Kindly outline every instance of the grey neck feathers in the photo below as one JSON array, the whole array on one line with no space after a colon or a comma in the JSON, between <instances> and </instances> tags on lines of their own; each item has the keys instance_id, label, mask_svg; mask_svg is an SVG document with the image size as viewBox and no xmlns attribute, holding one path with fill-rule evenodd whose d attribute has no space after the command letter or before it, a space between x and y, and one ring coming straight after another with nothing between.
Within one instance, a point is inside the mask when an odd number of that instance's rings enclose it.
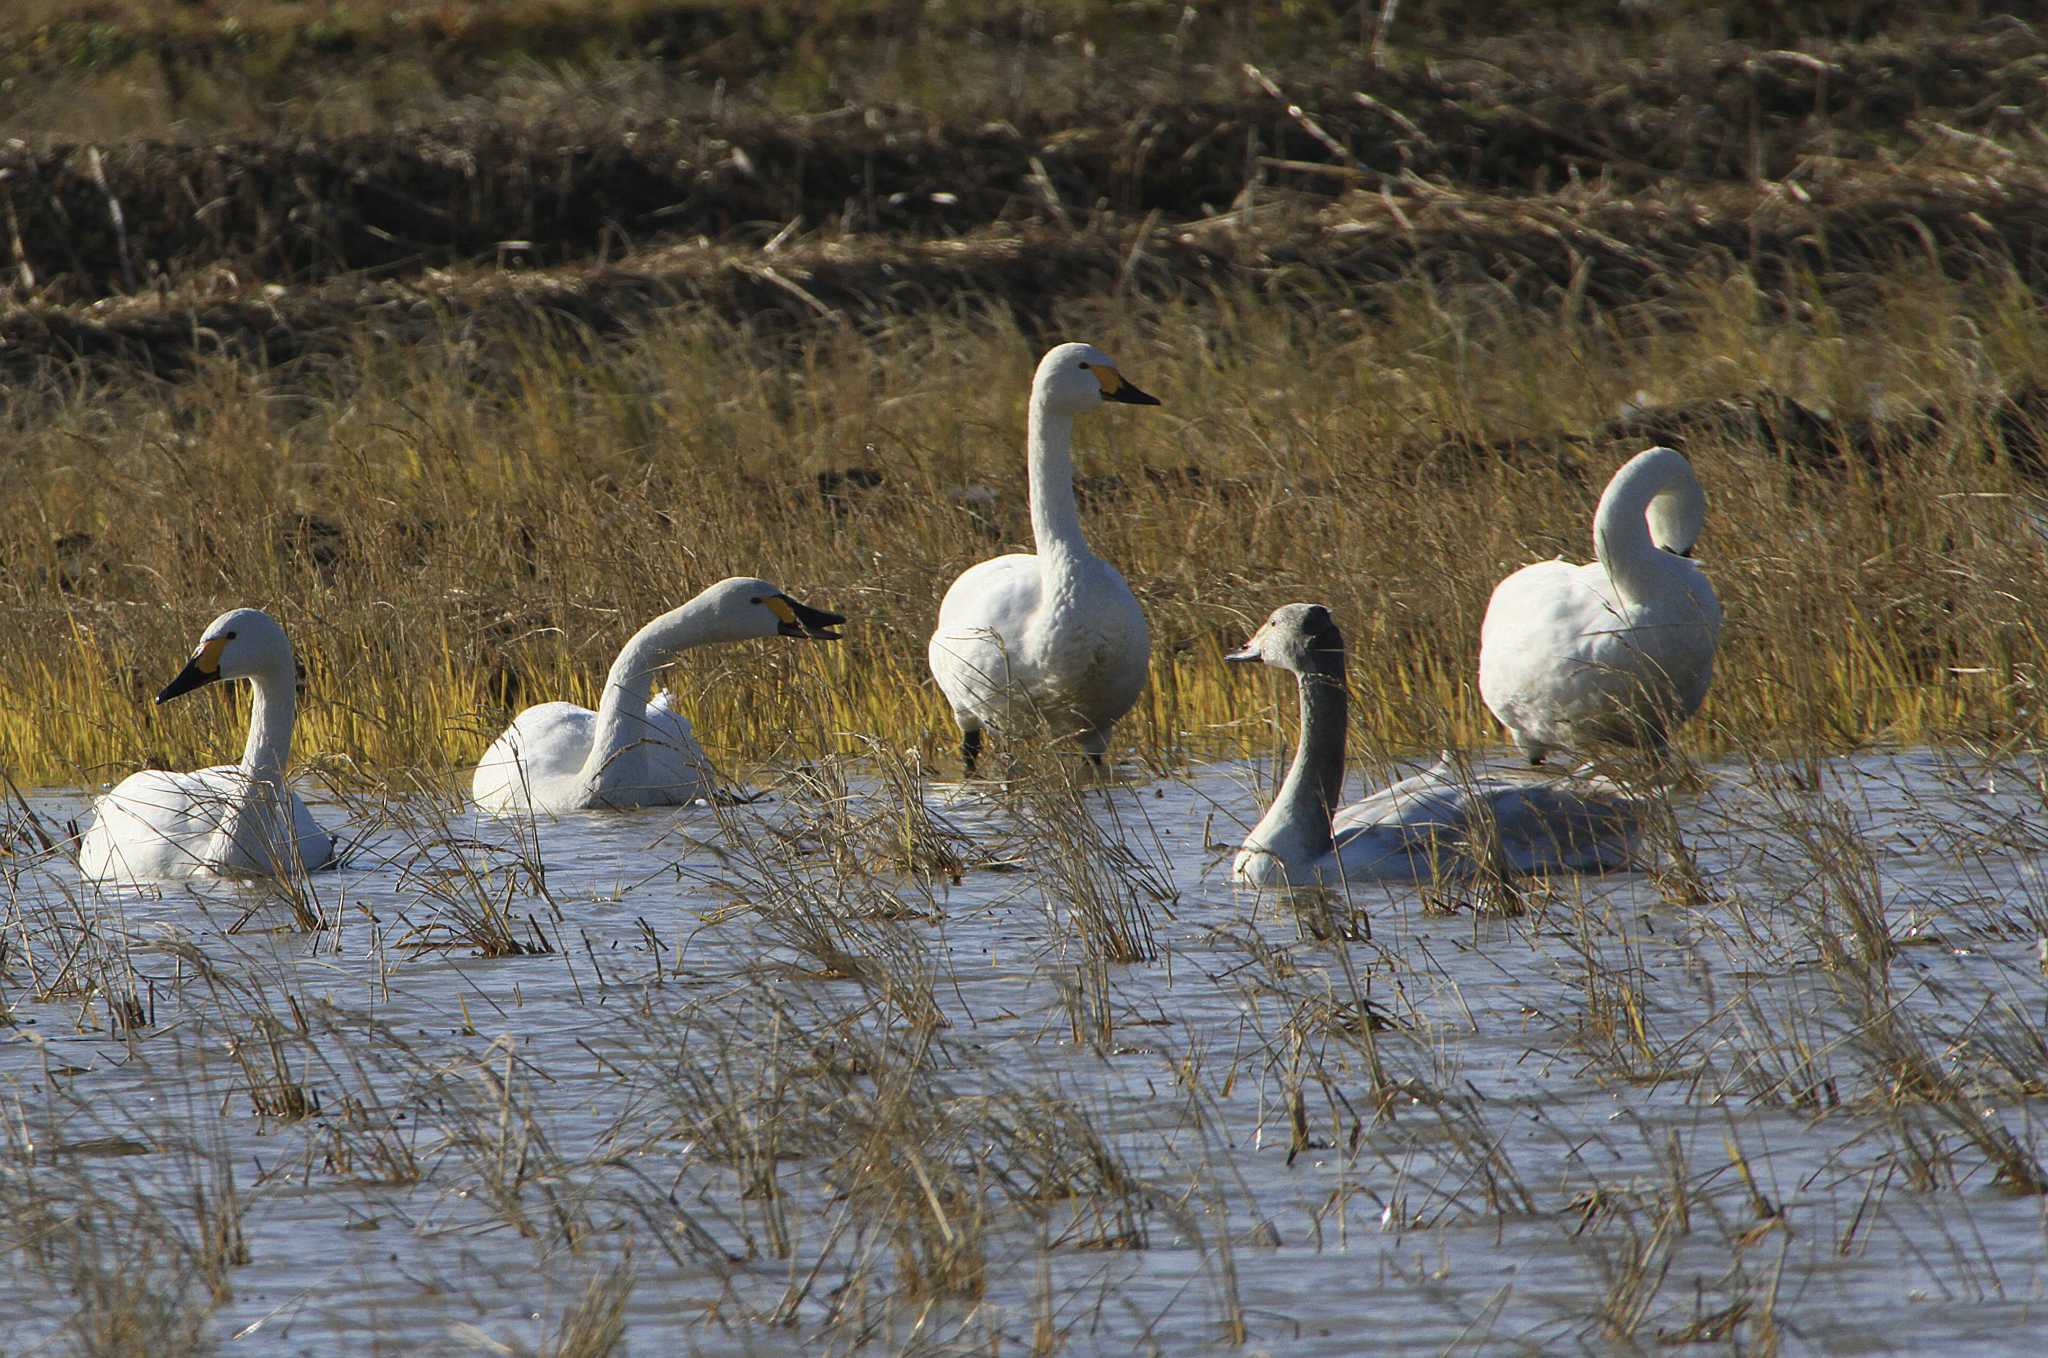
<instances>
[{"instance_id":1,"label":"grey neck feathers","mask_svg":"<svg viewBox=\"0 0 2048 1358\"><path fill-rule=\"evenodd\" d=\"M1345 684L1345 662L1341 642L1332 632L1333 646L1311 653L1307 668L1297 673L1301 718L1300 738L1294 761L1269 813L1267 822L1292 828L1310 840L1302 847L1321 853L1332 844L1331 826L1342 792L1344 746L1348 719L1348 699Z\"/></svg>"}]
</instances>

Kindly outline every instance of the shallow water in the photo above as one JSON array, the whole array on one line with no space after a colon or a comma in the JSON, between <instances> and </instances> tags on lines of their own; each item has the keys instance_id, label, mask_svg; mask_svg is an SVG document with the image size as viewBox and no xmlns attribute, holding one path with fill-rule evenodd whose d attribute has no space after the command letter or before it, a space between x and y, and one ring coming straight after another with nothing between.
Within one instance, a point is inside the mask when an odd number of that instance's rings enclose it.
<instances>
[{"instance_id":1,"label":"shallow water","mask_svg":"<svg viewBox=\"0 0 2048 1358\"><path fill-rule=\"evenodd\" d=\"M1908 752L1788 768L1718 767L1670 802L1706 890L1688 896L1667 853L1649 871L1532 887L1511 914L1477 909L1477 892L1370 887L1314 909L1233 894L1226 846L1241 836L1272 773L1240 762L1061 795L922 786L923 819L873 770L783 789L760 805L512 824L411 803L345 813L378 824L351 869L315 880L313 905L334 927L307 934L284 905L246 885L96 892L56 856L11 859L0 980L13 1022L0 1046L0 1193L11 1260L0 1284L0 1351L34 1351L115 1278L203 1313L202 1332L319 1353L539 1349L596 1276L628 1260L627 1338L635 1353L949 1350L1185 1353L1224 1346L1238 1323L1261 1353L1596 1351L1686 1339L1828 1353L2005 1352L2048 1321L2043 1197L1998 1184L1998 1165L2036 1170L2048 1069L2042 768ZM449 941L466 902L495 901L555 952L487 959ZM926 1303L899 1270L947 1254L982 1262L981 1292ZM1077 900L1120 909L1145 961L1114 962ZM238 1219L243 1248L207 1277L205 1230ZM80 796L31 797L46 825L77 815ZM905 825L921 831L926 874L903 866ZM1357 1023L1360 996L1388 1026Z\"/></svg>"}]
</instances>

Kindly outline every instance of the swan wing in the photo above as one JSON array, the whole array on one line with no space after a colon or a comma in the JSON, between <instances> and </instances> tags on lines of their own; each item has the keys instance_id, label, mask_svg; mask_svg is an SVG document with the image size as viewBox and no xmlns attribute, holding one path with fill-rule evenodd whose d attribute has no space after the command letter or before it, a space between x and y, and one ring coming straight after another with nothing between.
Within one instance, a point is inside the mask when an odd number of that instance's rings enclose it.
<instances>
[{"instance_id":1,"label":"swan wing","mask_svg":"<svg viewBox=\"0 0 2048 1358\"><path fill-rule=\"evenodd\" d=\"M593 743L597 718L592 710L567 702L548 702L524 709L492 744L474 769L471 798L484 810L494 812L532 809L574 809L555 805L573 785L580 785L580 775Z\"/></svg>"},{"instance_id":2,"label":"swan wing","mask_svg":"<svg viewBox=\"0 0 2048 1358\"><path fill-rule=\"evenodd\" d=\"M1686 583L1670 596L1630 608L1619 599L1605 570L1596 563L1576 567L1558 560L1527 567L1502 581L1490 603L1481 634L1480 685L1483 700L1516 740L1526 746L1577 747L1592 739L1637 744L1646 729L1654 736L1697 711L1710 685L1721 614L1710 585L1693 564L1672 556L1672 578Z\"/></svg>"},{"instance_id":3,"label":"swan wing","mask_svg":"<svg viewBox=\"0 0 2048 1358\"><path fill-rule=\"evenodd\" d=\"M1635 862L1639 814L1632 802L1566 783L1516 784L1487 780L1476 791L1494 828L1503 864L1511 872L1528 875L1561 872L1595 873L1628 868Z\"/></svg>"},{"instance_id":4,"label":"swan wing","mask_svg":"<svg viewBox=\"0 0 2048 1358\"><path fill-rule=\"evenodd\" d=\"M1425 882L1435 877L1437 863L1459 849L1465 838L1467 816L1460 789L1434 769L1397 782L1338 812L1333 819L1333 861L1345 881Z\"/></svg>"},{"instance_id":5,"label":"swan wing","mask_svg":"<svg viewBox=\"0 0 2048 1358\"><path fill-rule=\"evenodd\" d=\"M673 696L664 689L646 706L642 722L631 743L600 770L598 797L605 805L617 807L685 804L711 794L716 779L707 756L694 737L691 721L675 708Z\"/></svg>"},{"instance_id":6,"label":"swan wing","mask_svg":"<svg viewBox=\"0 0 2048 1358\"><path fill-rule=\"evenodd\" d=\"M1077 574L1071 594L1056 598L1038 618L1032 650L1045 676L1049 702L1071 709L1092 729L1103 732L1132 707L1143 688L1149 669L1149 628L1144 613L1129 585L1115 566L1098 558L1090 561Z\"/></svg>"},{"instance_id":7,"label":"swan wing","mask_svg":"<svg viewBox=\"0 0 2048 1358\"><path fill-rule=\"evenodd\" d=\"M963 726L1001 725L1021 691L1027 694L1037 676L1026 653L1029 628L1044 596L1038 556L1030 554L1011 554L978 563L959 576L942 599L937 626L927 649L932 675Z\"/></svg>"},{"instance_id":8,"label":"swan wing","mask_svg":"<svg viewBox=\"0 0 2048 1358\"><path fill-rule=\"evenodd\" d=\"M1507 873L1598 872L1627 867L1634 859L1636 813L1627 801L1564 782L1492 777L1461 780L1443 764L1398 782L1339 813L1333 820L1335 861L1346 881L1429 881L1446 872L1470 872L1478 855L1499 851L1494 863Z\"/></svg>"},{"instance_id":9,"label":"swan wing","mask_svg":"<svg viewBox=\"0 0 2048 1358\"><path fill-rule=\"evenodd\" d=\"M247 791L244 775L239 766L220 766L187 773L152 769L133 774L95 802L91 822L80 841L78 863L81 875L89 880L141 882L227 873L288 874L295 869L318 870L334 866L335 844L296 793L289 793L295 863L276 864L267 842L245 843L250 837L236 811Z\"/></svg>"}]
</instances>

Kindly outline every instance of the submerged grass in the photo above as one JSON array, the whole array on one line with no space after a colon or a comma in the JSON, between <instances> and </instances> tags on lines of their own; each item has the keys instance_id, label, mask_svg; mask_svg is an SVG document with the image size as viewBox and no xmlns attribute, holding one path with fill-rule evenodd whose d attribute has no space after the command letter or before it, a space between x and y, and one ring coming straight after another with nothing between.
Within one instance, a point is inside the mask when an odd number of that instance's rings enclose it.
<instances>
[{"instance_id":1,"label":"submerged grass","mask_svg":"<svg viewBox=\"0 0 2048 1358\"><path fill-rule=\"evenodd\" d=\"M298 753L340 774L462 768L518 705L557 697L590 703L613 650L641 623L727 573L760 573L853 619L840 646L759 645L688 655L673 678L711 748L737 770L880 742L942 767L953 738L924 672L923 644L945 585L972 561L1028 542L1021 409L1037 345L1008 320L968 308L861 333L822 330L781 351L685 307L618 341L539 322L517 335L389 349L365 340L348 363L266 372L224 362L179 385L48 389L5 414L16 474L1 493L0 764L27 780L97 782L140 764L208 762L240 744L235 704L211 694L154 712L146 700L221 608L254 602L276 611L298 646L305 688ZM1648 311L1534 314L1475 291L1414 282L1382 294L1377 318L1341 306L1344 290L1068 310L1057 328L1101 342L1166 405L1080 425L1083 516L1094 546L1132 579L1154 624L1154 683L1119 734L1149 764L1242 742L1246 691L1217 661L1248 621L1290 598L1329 602L1355 637L1356 741L1370 750L1470 746L1493 738L1473 687L1478 623L1494 581L1528 559L1587 552L1592 508L1609 470L1651 437L1615 414L1792 397L1837 421L1800 447L1703 420L1680 431L1710 495L1702 558L1730 618L1713 699L1689 738L1708 750L1772 741L2028 740L2041 733L2048 498L2017 458L2005 398L2045 378L2048 327L2002 274L1952 281L1907 268L1867 315L1758 292L1738 275L1688 279L1683 300ZM1911 448L1870 443L1860 412L1882 407L1914 413Z\"/></svg>"}]
</instances>

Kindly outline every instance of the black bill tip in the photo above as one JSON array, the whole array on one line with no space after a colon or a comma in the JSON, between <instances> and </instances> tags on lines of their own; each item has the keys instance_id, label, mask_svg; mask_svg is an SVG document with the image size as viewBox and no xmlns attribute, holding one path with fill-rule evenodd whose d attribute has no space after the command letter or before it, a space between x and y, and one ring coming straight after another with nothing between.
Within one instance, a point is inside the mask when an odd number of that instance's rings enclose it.
<instances>
[{"instance_id":1,"label":"black bill tip","mask_svg":"<svg viewBox=\"0 0 2048 1358\"><path fill-rule=\"evenodd\" d=\"M782 636L806 639L827 640L841 640L840 632L828 630L845 624L846 618L836 613L812 608L785 595L784 599L794 616L794 621L780 623L778 630Z\"/></svg>"},{"instance_id":2,"label":"black bill tip","mask_svg":"<svg viewBox=\"0 0 2048 1358\"><path fill-rule=\"evenodd\" d=\"M1138 388L1128 381L1122 381L1115 391L1106 395L1107 400L1119 403L1146 406L1158 406L1162 403L1155 397Z\"/></svg>"},{"instance_id":3,"label":"black bill tip","mask_svg":"<svg viewBox=\"0 0 2048 1358\"><path fill-rule=\"evenodd\" d=\"M159 705L218 680L222 677L217 666L211 669L203 667L199 658L195 657L156 695L155 703Z\"/></svg>"}]
</instances>

